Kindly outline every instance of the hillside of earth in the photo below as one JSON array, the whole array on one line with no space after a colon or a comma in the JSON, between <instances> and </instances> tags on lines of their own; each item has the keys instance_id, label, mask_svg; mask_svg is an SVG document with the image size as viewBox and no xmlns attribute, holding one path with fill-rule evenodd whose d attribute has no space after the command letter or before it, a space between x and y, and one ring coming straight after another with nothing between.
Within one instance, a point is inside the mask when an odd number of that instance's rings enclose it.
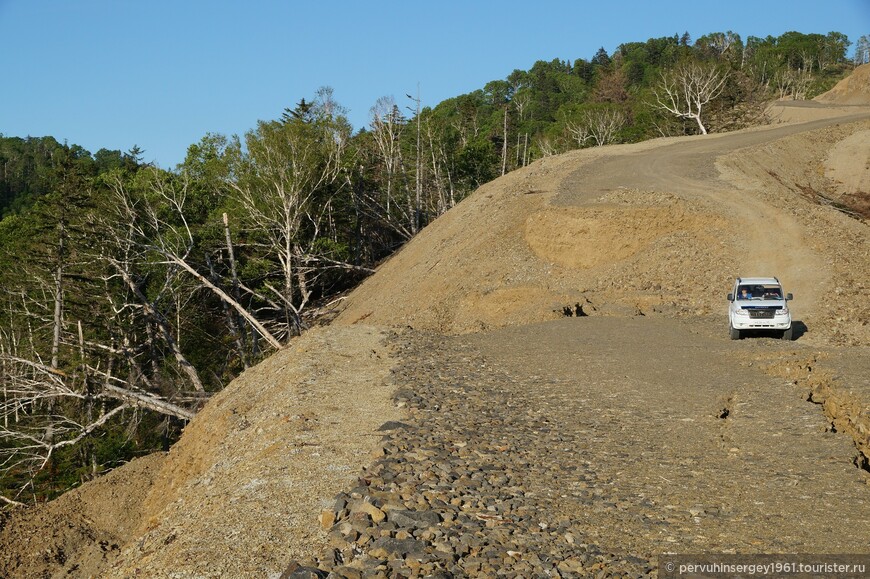
<instances>
[{"instance_id":1,"label":"hillside of earth","mask_svg":"<svg viewBox=\"0 0 870 579\"><path fill-rule=\"evenodd\" d=\"M661 553L870 553L870 474L870 230L867 213L870 183L870 66L865 66L814 102L779 102L772 105L773 125L734 132L586 149L546 158L489 183L426 228L344 300L333 324L310 332L233 382L199 413L170 452L139 459L52 502L0 519L0 576L314 577L423 576L641 576L655 574ZM728 339L725 295L736 276L776 275L795 297L790 307L801 328L794 343L760 337L733 342Z\"/></svg>"},{"instance_id":2,"label":"hillside of earth","mask_svg":"<svg viewBox=\"0 0 870 579\"><path fill-rule=\"evenodd\" d=\"M637 144L585 149L546 159L484 186L471 198L413 241L352 294L337 322L400 325L445 332L471 332L559 317L565 308L580 305L589 315L634 315L639 312L683 316L723 314L722 297L734 276L771 272L802 297L799 306L807 324L825 332L811 332L806 339L865 345L870 343L867 306L857 297L866 293L866 217L855 212L867 202L868 174L866 108L851 104L859 98L850 92L845 105L781 102L772 108L781 125L701 137L660 139ZM870 85L870 67L864 66L851 77L851 84ZM833 291L851 303L847 314L837 301L819 299Z\"/></svg>"}]
</instances>

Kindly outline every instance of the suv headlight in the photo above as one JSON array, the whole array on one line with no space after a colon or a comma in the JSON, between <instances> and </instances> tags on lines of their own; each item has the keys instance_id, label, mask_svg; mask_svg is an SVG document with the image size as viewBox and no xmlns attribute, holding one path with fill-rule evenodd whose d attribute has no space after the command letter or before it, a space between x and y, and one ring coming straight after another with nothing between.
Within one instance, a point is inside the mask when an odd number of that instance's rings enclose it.
<instances>
[{"instance_id":1,"label":"suv headlight","mask_svg":"<svg viewBox=\"0 0 870 579\"><path fill-rule=\"evenodd\" d=\"M735 310L735 315L744 317L748 317L750 315L748 310L742 309L743 308Z\"/></svg>"},{"instance_id":2,"label":"suv headlight","mask_svg":"<svg viewBox=\"0 0 870 579\"><path fill-rule=\"evenodd\" d=\"M784 316L789 314L789 310L786 308L782 308L784 309L776 310L775 315L778 316Z\"/></svg>"}]
</instances>

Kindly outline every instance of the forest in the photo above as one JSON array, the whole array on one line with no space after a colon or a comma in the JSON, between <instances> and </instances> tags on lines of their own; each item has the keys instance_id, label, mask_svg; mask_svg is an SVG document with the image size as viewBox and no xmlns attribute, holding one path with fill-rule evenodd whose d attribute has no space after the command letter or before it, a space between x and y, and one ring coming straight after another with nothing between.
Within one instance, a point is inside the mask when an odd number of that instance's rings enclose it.
<instances>
[{"instance_id":1,"label":"forest","mask_svg":"<svg viewBox=\"0 0 870 579\"><path fill-rule=\"evenodd\" d=\"M773 98L808 99L826 91L858 65L870 61L870 38L856 40L853 59L846 56L852 43L845 35L789 32L777 37L743 39L731 31L690 38L689 33L622 44L611 54L602 48L588 59L544 61L431 107L413 99L411 109L386 95L371 106L369 126L354 131L330 88L321 88L241 135L208 134L189 147L184 161L171 171L143 163L141 149L90 151L52 138L0 135L0 354L0 509L46 501L137 456L168 448L201 406L240 373L314 325L328 322L345 295L414 235L484 183L544 157L579 148L636 142L656 137L727 131L768 122L765 107Z\"/></svg>"}]
</instances>

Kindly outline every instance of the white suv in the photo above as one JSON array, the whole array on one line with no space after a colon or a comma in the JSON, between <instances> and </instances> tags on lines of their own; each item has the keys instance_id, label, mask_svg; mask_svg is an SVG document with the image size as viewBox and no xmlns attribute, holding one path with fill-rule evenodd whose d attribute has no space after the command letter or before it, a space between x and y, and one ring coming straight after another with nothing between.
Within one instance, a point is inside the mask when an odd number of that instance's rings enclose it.
<instances>
[{"instance_id":1,"label":"white suv","mask_svg":"<svg viewBox=\"0 0 870 579\"><path fill-rule=\"evenodd\" d=\"M750 331L770 331L779 332L783 340L793 340L792 320L787 302L793 299L792 293L784 294L779 280L774 277L765 278L756 277L752 278L736 278L732 292L728 294L730 336L732 340L739 340Z\"/></svg>"}]
</instances>

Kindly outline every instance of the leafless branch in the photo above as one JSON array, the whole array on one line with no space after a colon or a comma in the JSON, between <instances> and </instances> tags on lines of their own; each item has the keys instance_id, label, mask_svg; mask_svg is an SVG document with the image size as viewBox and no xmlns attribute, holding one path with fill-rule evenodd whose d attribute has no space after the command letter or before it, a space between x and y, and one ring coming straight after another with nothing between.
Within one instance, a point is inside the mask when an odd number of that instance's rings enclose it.
<instances>
[{"instance_id":1,"label":"leafless branch","mask_svg":"<svg viewBox=\"0 0 870 579\"><path fill-rule=\"evenodd\" d=\"M702 114L704 107L721 94L729 75L716 67L692 62L681 64L669 71L661 73L661 80L658 86L653 91L659 108L678 117L695 120L701 133L707 135L707 130L702 121Z\"/></svg>"}]
</instances>

